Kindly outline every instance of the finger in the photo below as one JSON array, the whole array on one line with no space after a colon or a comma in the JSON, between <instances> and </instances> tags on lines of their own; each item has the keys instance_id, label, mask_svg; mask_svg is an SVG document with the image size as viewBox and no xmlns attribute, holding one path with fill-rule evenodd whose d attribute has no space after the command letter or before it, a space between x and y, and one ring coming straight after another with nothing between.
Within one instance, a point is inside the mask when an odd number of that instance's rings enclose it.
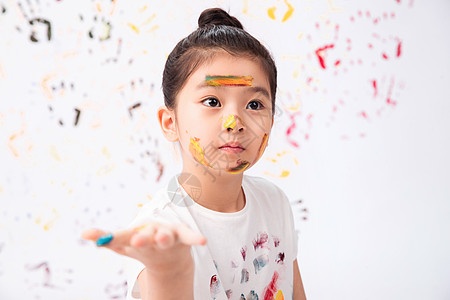
<instances>
[{"instance_id":1,"label":"finger","mask_svg":"<svg viewBox=\"0 0 450 300\"><path fill-rule=\"evenodd\" d=\"M188 227L184 225L179 225L175 227L175 233L178 240L180 242L187 245L205 245L206 243L206 239L203 235L199 233L194 231Z\"/></svg>"},{"instance_id":2,"label":"finger","mask_svg":"<svg viewBox=\"0 0 450 300\"><path fill-rule=\"evenodd\" d=\"M157 223L149 223L142 226L134 228L133 230L135 234L131 237L130 241L130 245L134 247L138 247L151 246L155 244L154 238L156 230L156 229L158 225Z\"/></svg>"},{"instance_id":3,"label":"finger","mask_svg":"<svg viewBox=\"0 0 450 300\"><path fill-rule=\"evenodd\" d=\"M161 249L167 249L175 245L176 241L176 235L173 229L165 226L161 226L159 227L158 227L154 237L155 242L156 246L160 248Z\"/></svg>"},{"instance_id":4,"label":"finger","mask_svg":"<svg viewBox=\"0 0 450 300\"><path fill-rule=\"evenodd\" d=\"M129 241L131 237L134 233L134 231L130 229L119 231L114 233L106 232L102 230L96 229L90 229L83 231L81 235L82 239L88 240L96 242L97 246L102 246L110 248L116 247L115 248L127 246L129 245Z\"/></svg>"},{"instance_id":5,"label":"finger","mask_svg":"<svg viewBox=\"0 0 450 300\"><path fill-rule=\"evenodd\" d=\"M103 231L98 229L86 229L88 230L84 230L81 235L81 238L85 240L96 241L102 236L106 234L107 233Z\"/></svg>"}]
</instances>

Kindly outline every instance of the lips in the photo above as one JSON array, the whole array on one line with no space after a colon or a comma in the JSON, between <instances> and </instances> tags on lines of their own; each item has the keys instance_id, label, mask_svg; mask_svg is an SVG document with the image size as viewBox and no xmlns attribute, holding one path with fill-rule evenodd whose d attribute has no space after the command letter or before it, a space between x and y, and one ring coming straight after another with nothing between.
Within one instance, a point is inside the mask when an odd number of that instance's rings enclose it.
<instances>
[{"instance_id":1,"label":"lips","mask_svg":"<svg viewBox=\"0 0 450 300\"><path fill-rule=\"evenodd\" d=\"M234 153L239 153L245 150L245 148L238 142L230 142L225 144L218 148L220 149L227 152Z\"/></svg>"}]
</instances>

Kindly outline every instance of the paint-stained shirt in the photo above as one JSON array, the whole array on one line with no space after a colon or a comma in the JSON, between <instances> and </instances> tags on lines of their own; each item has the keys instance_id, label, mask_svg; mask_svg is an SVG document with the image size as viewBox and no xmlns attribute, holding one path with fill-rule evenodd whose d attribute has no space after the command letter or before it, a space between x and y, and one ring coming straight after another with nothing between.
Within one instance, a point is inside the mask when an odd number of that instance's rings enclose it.
<instances>
[{"instance_id":1,"label":"paint-stained shirt","mask_svg":"<svg viewBox=\"0 0 450 300\"><path fill-rule=\"evenodd\" d=\"M282 190L266 179L244 175L242 185L246 201L243 209L233 213L221 213L206 208L193 201L175 178L148 203L141 210L131 225L138 226L149 222L184 223L194 230L201 232L207 239L207 246L194 246L191 250L195 265L194 282L194 297L199 300L210 299L224 300L229 299L249 300L258 299L292 299L293 287L293 263L297 256L297 238L290 203ZM140 299L137 277L144 267L140 262L130 259L127 268L129 289L127 299ZM198 185L192 184L190 192L194 194L196 189L202 190Z\"/></svg>"}]
</instances>

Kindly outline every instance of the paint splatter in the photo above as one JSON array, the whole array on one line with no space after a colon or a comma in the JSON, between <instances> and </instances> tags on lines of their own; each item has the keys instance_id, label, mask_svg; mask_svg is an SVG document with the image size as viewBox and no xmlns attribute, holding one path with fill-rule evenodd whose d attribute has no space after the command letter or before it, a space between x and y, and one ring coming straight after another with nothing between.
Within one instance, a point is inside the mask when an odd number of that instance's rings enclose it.
<instances>
[{"instance_id":1,"label":"paint splatter","mask_svg":"<svg viewBox=\"0 0 450 300\"><path fill-rule=\"evenodd\" d=\"M388 89L386 103L390 105L395 106L397 105L397 102L393 100L392 99L392 93L395 83L395 79L393 78L391 78L390 84Z\"/></svg>"},{"instance_id":2,"label":"paint splatter","mask_svg":"<svg viewBox=\"0 0 450 300\"><path fill-rule=\"evenodd\" d=\"M268 9L268 14L271 19L275 20L275 13L276 7L272 7Z\"/></svg>"},{"instance_id":3,"label":"paint splatter","mask_svg":"<svg viewBox=\"0 0 450 300\"><path fill-rule=\"evenodd\" d=\"M261 269L265 267L269 261L269 258L267 254L263 254L257 257L253 260L253 264L255 269L255 274L262 270Z\"/></svg>"},{"instance_id":4,"label":"paint splatter","mask_svg":"<svg viewBox=\"0 0 450 300\"><path fill-rule=\"evenodd\" d=\"M205 77L205 81L207 85L212 86L252 86L253 78L252 76L234 76L230 75L226 76L213 76L209 75Z\"/></svg>"},{"instance_id":5,"label":"paint splatter","mask_svg":"<svg viewBox=\"0 0 450 300\"><path fill-rule=\"evenodd\" d=\"M297 125L296 124L296 116L300 113L299 111L290 115L291 124L289 126L286 131L286 136L289 143L290 144L296 148L299 148L299 144L295 141L291 139L291 136L293 132Z\"/></svg>"},{"instance_id":6,"label":"paint splatter","mask_svg":"<svg viewBox=\"0 0 450 300\"><path fill-rule=\"evenodd\" d=\"M303 216L301 219L301 220L306 221L308 220L308 216L309 212L307 208L304 206L303 201L302 199L299 200L291 202L292 208L295 209L295 213L294 214L295 216L303 214Z\"/></svg>"},{"instance_id":7,"label":"paint splatter","mask_svg":"<svg viewBox=\"0 0 450 300\"><path fill-rule=\"evenodd\" d=\"M402 42L400 41L398 41L397 50L396 56L399 57L401 56L402 52Z\"/></svg>"},{"instance_id":8,"label":"paint splatter","mask_svg":"<svg viewBox=\"0 0 450 300\"><path fill-rule=\"evenodd\" d=\"M294 9L292 5L291 4L286 1L288 0L284 0L284 2L288 8L288 9L283 18L282 21L283 22L287 21L292 15L294 11Z\"/></svg>"},{"instance_id":9,"label":"paint splatter","mask_svg":"<svg viewBox=\"0 0 450 300\"><path fill-rule=\"evenodd\" d=\"M41 18L34 18L36 19L29 20L29 24L32 26L39 23L45 25L47 29L46 31L47 33L47 40L50 41L52 37L52 29L51 24L48 20ZM33 42L39 42L38 38L36 36L36 31L34 30L32 30L30 36L30 40Z\"/></svg>"},{"instance_id":10,"label":"paint splatter","mask_svg":"<svg viewBox=\"0 0 450 300\"><path fill-rule=\"evenodd\" d=\"M54 285L50 283L51 279L51 273L50 269L49 264L48 262L43 262L35 266L31 266L27 265L25 268L28 270L33 271L41 269L45 270L44 271L44 279L43 286L48 287L54 287Z\"/></svg>"},{"instance_id":11,"label":"paint splatter","mask_svg":"<svg viewBox=\"0 0 450 300\"><path fill-rule=\"evenodd\" d=\"M79 121L79 119L81 112L79 109L75 108L75 111L76 113L74 125L77 126Z\"/></svg>"},{"instance_id":12,"label":"paint splatter","mask_svg":"<svg viewBox=\"0 0 450 300\"><path fill-rule=\"evenodd\" d=\"M372 86L374 90L373 98L374 96L374 98L377 97L378 93L377 82L377 80L373 80L371 81L372 85Z\"/></svg>"},{"instance_id":13,"label":"paint splatter","mask_svg":"<svg viewBox=\"0 0 450 300\"><path fill-rule=\"evenodd\" d=\"M334 48L334 44L329 44L317 49L315 52L316 55L318 59L320 66L324 69L326 69L326 66L324 58L324 51Z\"/></svg>"},{"instance_id":14,"label":"paint splatter","mask_svg":"<svg viewBox=\"0 0 450 300\"><path fill-rule=\"evenodd\" d=\"M232 295L232 291L233 290L229 289L225 291L227 298L230 299Z\"/></svg>"},{"instance_id":15,"label":"paint splatter","mask_svg":"<svg viewBox=\"0 0 450 300\"><path fill-rule=\"evenodd\" d=\"M247 269L245 268L244 267L241 271L241 278L240 283L242 284L248 282L249 278L249 273Z\"/></svg>"},{"instance_id":16,"label":"paint splatter","mask_svg":"<svg viewBox=\"0 0 450 300\"><path fill-rule=\"evenodd\" d=\"M128 108L128 110L130 117L133 117L133 112L132 114L133 110L134 110L140 107L141 105L140 101L139 103L137 103Z\"/></svg>"}]
</instances>

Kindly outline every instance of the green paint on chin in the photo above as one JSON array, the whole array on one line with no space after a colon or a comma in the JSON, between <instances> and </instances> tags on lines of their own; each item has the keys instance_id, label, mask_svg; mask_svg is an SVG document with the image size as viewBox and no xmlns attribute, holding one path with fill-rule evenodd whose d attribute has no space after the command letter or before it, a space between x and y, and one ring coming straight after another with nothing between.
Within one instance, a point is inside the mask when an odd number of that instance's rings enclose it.
<instances>
[{"instance_id":1,"label":"green paint on chin","mask_svg":"<svg viewBox=\"0 0 450 300\"><path fill-rule=\"evenodd\" d=\"M238 160L239 164L238 166L233 168L229 170L227 170L227 172L232 174L236 174L240 173L244 171L250 166L250 162L246 161L239 161Z\"/></svg>"}]
</instances>

